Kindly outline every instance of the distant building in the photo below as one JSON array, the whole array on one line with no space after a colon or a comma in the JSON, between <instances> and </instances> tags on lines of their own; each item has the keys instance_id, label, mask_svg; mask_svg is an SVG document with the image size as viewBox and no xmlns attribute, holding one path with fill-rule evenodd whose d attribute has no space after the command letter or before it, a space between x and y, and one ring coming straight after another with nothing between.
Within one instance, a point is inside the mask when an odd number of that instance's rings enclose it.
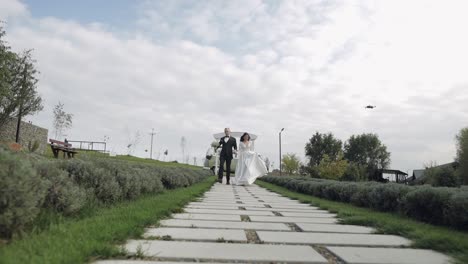
<instances>
[{"instance_id":1,"label":"distant building","mask_svg":"<svg viewBox=\"0 0 468 264\"><path fill-rule=\"evenodd\" d=\"M376 178L380 180L378 181L388 182L405 183L408 174L399 170L387 169L380 169L376 171L377 176Z\"/></svg>"},{"instance_id":2,"label":"distant building","mask_svg":"<svg viewBox=\"0 0 468 264\"><path fill-rule=\"evenodd\" d=\"M423 181L425 177L426 177L425 172L426 169L415 169L417 170L413 170L412 176L408 177L407 182ZM451 167L454 169L457 169L459 165L459 163L457 162L450 162L452 163L448 163L432 167L433 168L442 168L450 166Z\"/></svg>"}]
</instances>

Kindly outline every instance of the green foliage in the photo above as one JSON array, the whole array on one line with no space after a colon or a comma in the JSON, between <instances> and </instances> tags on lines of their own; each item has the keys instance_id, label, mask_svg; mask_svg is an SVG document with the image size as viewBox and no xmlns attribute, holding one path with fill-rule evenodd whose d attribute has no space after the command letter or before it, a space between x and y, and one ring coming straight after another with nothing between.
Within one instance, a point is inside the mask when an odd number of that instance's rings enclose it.
<instances>
[{"instance_id":1,"label":"green foliage","mask_svg":"<svg viewBox=\"0 0 468 264\"><path fill-rule=\"evenodd\" d=\"M75 213L84 207L86 200L86 191L82 188L71 178L69 176L68 172L58 167L54 162L47 161L43 161L36 164L35 165L36 170L41 177L43 182L47 186L47 190L43 205L44 208L49 208L67 215Z\"/></svg>"},{"instance_id":2,"label":"green foliage","mask_svg":"<svg viewBox=\"0 0 468 264\"><path fill-rule=\"evenodd\" d=\"M370 208L381 211L394 212L422 221L434 224L450 226L459 229L468 230L468 197L466 189L462 188L439 188L427 186L409 186L391 183L365 182L356 183L303 177L289 177L268 176L262 177L262 181L269 182L279 186L282 186L290 190L336 201L350 203L357 206Z\"/></svg>"},{"instance_id":3,"label":"green foliage","mask_svg":"<svg viewBox=\"0 0 468 264\"><path fill-rule=\"evenodd\" d=\"M157 224L159 220L163 219L196 197L201 195L209 189L213 181L205 177L204 182L182 189L177 189L154 195L145 195L135 200L122 202L110 207L95 207L88 216L80 218L64 218L57 222L50 225L47 229L40 232L35 232L21 239L17 239L6 245L0 247L0 263L33 263L37 264L82 263L91 263L99 259L122 258L122 252L114 245L123 243L129 238L139 238L144 232L145 227L151 224Z\"/></svg>"},{"instance_id":4,"label":"green foliage","mask_svg":"<svg viewBox=\"0 0 468 264\"><path fill-rule=\"evenodd\" d=\"M339 179L343 176L347 168L348 164L347 160L343 160L343 158L342 154L339 154L336 159L336 160L331 159L326 153L323 157L323 158L318 167L319 174L321 178L332 179L338 180Z\"/></svg>"},{"instance_id":5,"label":"green foliage","mask_svg":"<svg viewBox=\"0 0 468 264\"><path fill-rule=\"evenodd\" d=\"M190 186L201 181L210 175L209 171L187 167L161 167L150 164L96 157L83 160L75 159L62 161L37 159L37 156L24 153L12 153L6 150L0 149L0 187L2 191L0 195L0 237L10 237L13 233L23 230L27 225L32 223L41 210L53 211L67 216L79 214L84 208L114 204L121 201L135 199L143 195L159 193L166 189L171 189Z\"/></svg>"},{"instance_id":6,"label":"green foliage","mask_svg":"<svg viewBox=\"0 0 468 264\"><path fill-rule=\"evenodd\" d=\"M350 162L355 163L359 165L366 166L369 177L370 180L374 174L375 170L380 169L384 169L388 167L390 163L390 154L387 150L386 146L382 144L380 140L376 134L362 134L360 135L353 135L345 142L344 147L344 157Z\"/></svg>"},{"instance_id":7,"label":"green foliage","mask_svg":"<svg viewBox=\"0 0 468 264\"><path fill-rule=\"evenodd\" d=\"M342 144L341 140L335 138L332 133L323 134L316 132L309 140L305 147L305 151L306 155L309 159L309 166L318 166L323 159L324 155L328 155L332 160L336 160L339 154L342 150Z\"/></svg>"},{"instance_id":8,"label":"green foliage","mask_svg":"<svg viewBox=\"0 0 468 264\"><path fill-rule=\"evenodd\" d=\"M401 204L401 208L403 213L418 220L435 224L444 224L444 208L447 208L450 198L452 194L450 190L446 188L435 188L427 186L421 186L413 190L403 197Z\"/></svg>"},{"instance_id":9,"label":"green foliage","mask_svg":"<svg viewBox=\"0 0 468 264\"><path fill-rule=\"evenodd\" d=\"M468 185L468 127L461 129L459 133L456 137L457 146L457 153L456 160L459 164L459 166L456 172L460 180L464 185Z\"/></svg>"},{"instance_id":10,"label":"green foliage","mask_svg":"<svg viewBox=\"0 0 468 264\"><path fill-rule=\"evenodd\" d=\"M357 164L353 162L348 162L348 165L343 176L340 180L349 181L366 181L368 178L367 174L367 170L365 166Z\"/></svg>"},{"instance_id":11,"label":"green foliage","mask_svg":"<svg viewBox=\"0 0 468 264\"><path fill-rule=\"evenodd\" d=\"M14 233L23 229L25 225L33 221L40 211L40 207L43 202L46 188L44 183L39 176L28 160L22 160L18 153L12 153L1 148L0 149L0 236L9 238Z\"/></svg>"},{"instance_id":12,"label":"green foliage","mask_svg":"<svg viewBox=\"0 0 468 264\"><path fill-rule=\"evenodd\" d=\"M38 140L34 140L33 144L30 140L28 143L28 151L32 153L34 153L39 148L40 144Z\"/></svg>"},{"instance_id":13,"label":"green foliage","mask_svg":"<svg viewBox=\"0 0 468 264\"><path fill-rule=\"evenodd\" d=\"M426 168L424 172L424 177L421 181L436 187L456 187L460 186L459 178L455 175L455 169L451 166L439 166L435 167Z\"/></svg>"},{"instance_id":14,"label":"green foliage","mask_svg":"<svg viewBox=\"0 0 468 264\"><path fill-rule=\"evenodd\" d=\"M299 158L293 153L290 153L283 155L282 162L282 166L283 170L287 172L289 174L295 174L299 172L300 162Z\"/></svg>"}]
</instances>

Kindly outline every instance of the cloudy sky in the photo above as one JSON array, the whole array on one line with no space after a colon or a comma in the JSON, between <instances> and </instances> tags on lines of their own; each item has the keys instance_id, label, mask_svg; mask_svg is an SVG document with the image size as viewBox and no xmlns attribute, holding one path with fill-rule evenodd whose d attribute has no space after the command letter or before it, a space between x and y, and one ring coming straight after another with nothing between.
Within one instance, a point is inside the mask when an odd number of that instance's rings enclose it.
<instances>
[{"instance_id":1,"label":"cloudy sky","mask_svg":"<svg viewBox=\"0 0 468 264\"><path fill-rule=\"evenodd\" d=\"M468 1L431 1L427 0L383 1L256 0L208 1L116 1L0 0L0 19L6 21L7 39L15 51L33 48L40 75L39 91L45 102L44 111L27 119L49 129L52 137L52 108L59 101L64 102L66 111L74 114L73 129L68 132L68 139L101 141L108 135L111 150L126 154L128 143L134 140L138 130L142 139L133 151L134 155L149 156L143 151L149 148L151 128L156 129L154 156L168 148L170 160L181 159L181 136L187 137L187 153L201 160L212 139L211 134L221 132L226 125L236 131L248 131L258 134L257 150L278 164L278 132L283 126L283 153L292 152L304 158L304 145L315 131L331 132L344 141L352 134L377 133L391 153L392 168L412 171L433 160L440 164L452 161L455 155L455 134L463 127L468 126L468 38L466 33L468 22ZM378 106L373 110L363 109L369 104Z\"/></svg>"}]
</instances>

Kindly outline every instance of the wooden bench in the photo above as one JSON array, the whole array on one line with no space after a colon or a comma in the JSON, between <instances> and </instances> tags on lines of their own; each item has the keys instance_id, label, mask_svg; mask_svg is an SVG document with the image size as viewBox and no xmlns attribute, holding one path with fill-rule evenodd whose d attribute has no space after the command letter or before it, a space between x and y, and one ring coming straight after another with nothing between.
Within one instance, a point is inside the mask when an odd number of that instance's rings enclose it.
<instances>
[{"instance_id":1,"label":"wooden bench","mask_svg":"<svg viewBox=\"0 0 468 264\"><path fill-rule=\"evenodd\" d=\"M58 158L59 152L61 151L63 152L63 156L65 159L67 155L68 158L73 158L76 153L79 153L73 149L71 144L64 142L52 139L49 140L52 151L55 158Z\"/></svg>"}]
</instances>

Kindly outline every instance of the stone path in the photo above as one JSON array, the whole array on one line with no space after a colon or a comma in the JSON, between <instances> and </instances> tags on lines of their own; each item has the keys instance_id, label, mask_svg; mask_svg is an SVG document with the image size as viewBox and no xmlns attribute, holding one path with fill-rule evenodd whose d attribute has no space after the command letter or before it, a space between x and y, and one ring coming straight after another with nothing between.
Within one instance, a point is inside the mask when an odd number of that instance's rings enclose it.
<instances>
[{"instance_id":1,"label":"stone path","mask_svg":"<svg viewBox=\"0 0 468 264\"><path fill-rule=\"evenodd\" d=\"M183 213L175 214L169 219L161 221L159 227L148 228L142 240L130 240L124 247L130 256L134 256L134 260L110 260L95 262L101 264L135 264L201 262L208 263L357 263L361 264L374 263L419 263L430 264L449 263L450 259L445 255L429 250L410 249L411 241L399 236L375 234L373 229L368 227L338 224L336 216L326 211L295 201L254 185L249 187L215 184L200 201L189 203Z\"/></svg>"}]
</instances>

